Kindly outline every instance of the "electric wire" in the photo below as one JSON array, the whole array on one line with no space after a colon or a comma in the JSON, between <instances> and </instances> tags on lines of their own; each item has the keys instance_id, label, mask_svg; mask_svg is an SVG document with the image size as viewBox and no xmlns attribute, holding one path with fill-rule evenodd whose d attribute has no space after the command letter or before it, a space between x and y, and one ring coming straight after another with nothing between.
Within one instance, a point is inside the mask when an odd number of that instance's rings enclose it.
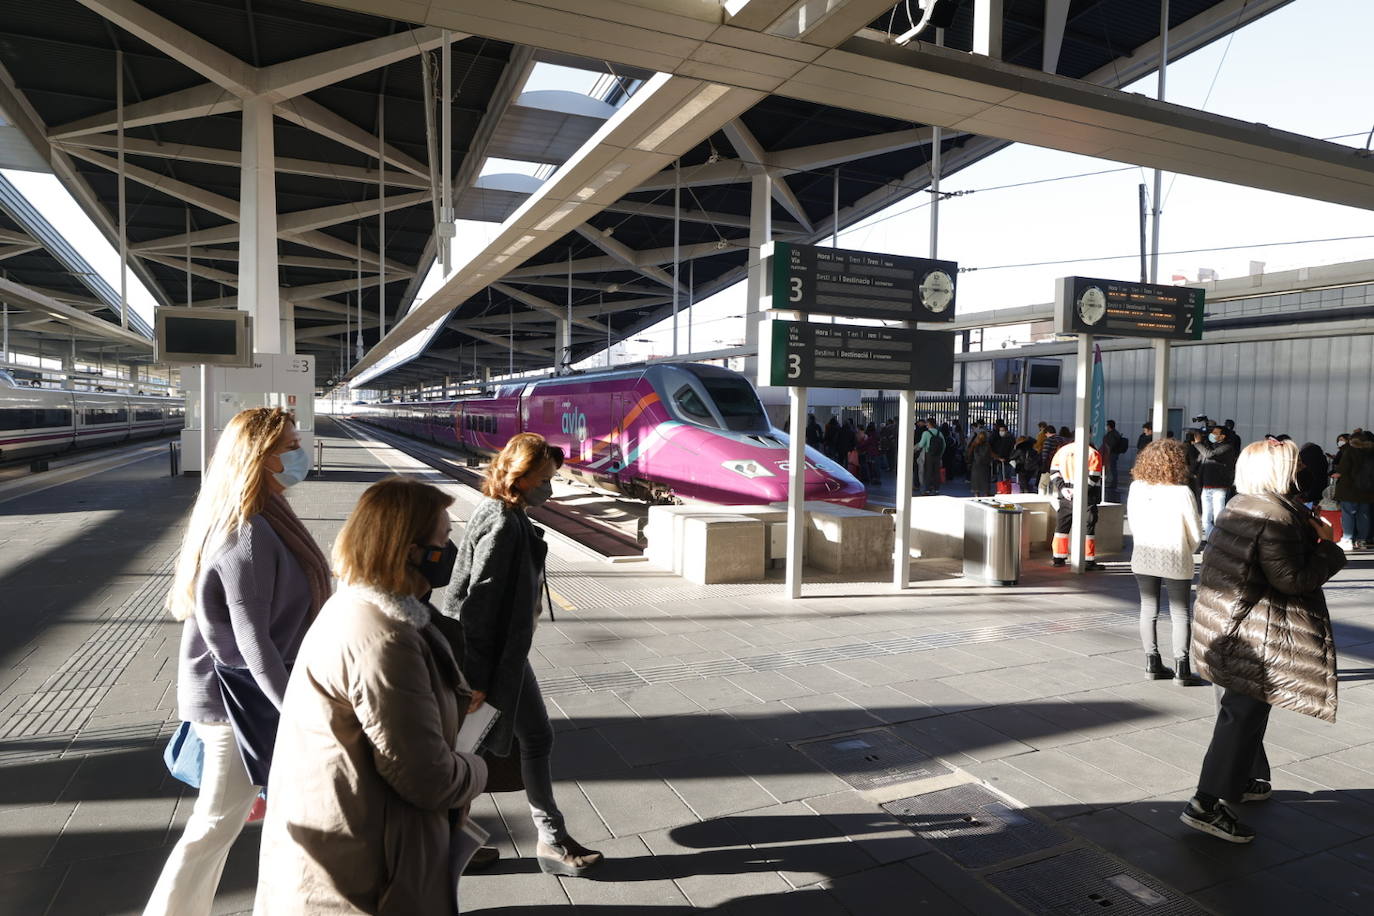
<instances>
[{"instance_id":1,"label":"electric wire","mask_svg":"<svg viewBox=\"0 0 1374 916\"><path fill-rule=\"evenodd\" d=\"M1292 240L1280 242L1254 243L1167 251L1161 251L1160 254L1169 256L1260 248L1283 247L1299 245L1374 239L1374 234L1310 239ZM960 273L1007 269L1062 265L1075 263L1131 259L1139 258L1139 251L1123 255L1076 257L1072 258L976 267L960 267Z\"/></svg>"}]
</instances>

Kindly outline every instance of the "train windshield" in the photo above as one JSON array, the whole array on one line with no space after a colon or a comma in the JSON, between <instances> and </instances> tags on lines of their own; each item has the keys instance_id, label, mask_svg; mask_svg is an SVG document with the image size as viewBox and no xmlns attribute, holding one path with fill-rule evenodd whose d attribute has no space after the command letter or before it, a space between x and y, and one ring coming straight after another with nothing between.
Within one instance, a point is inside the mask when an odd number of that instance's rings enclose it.
<instances>
[{"instance_id":1,"label":"train windshield","mask_svg":"<svg viewBox=\"0 0 1374 916\"><path fill-rule=\"evenodd\" d=\"M754 389L744 378L706 376L700 379L727 429L734 431L753 431L769 429L770 424Z\"/></svg>"}]
</instances>

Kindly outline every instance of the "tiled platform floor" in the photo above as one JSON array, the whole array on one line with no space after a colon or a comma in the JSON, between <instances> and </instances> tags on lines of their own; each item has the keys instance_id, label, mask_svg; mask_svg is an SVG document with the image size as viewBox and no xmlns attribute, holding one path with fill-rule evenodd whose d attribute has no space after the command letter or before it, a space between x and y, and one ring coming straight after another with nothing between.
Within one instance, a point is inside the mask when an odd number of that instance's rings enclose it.
<instances>
[{"instance_id":1,"label":"tiled platform floor","mask_svg":"<svg viewBox=\"0 0 1374 916\"><path fill-rule=\"evenodd\" d=\"M484 796L475 809L505 853L492 872L464 879L464 912L531 914L568 906L593 914L638 914L702 908L731 913L1022 913L991 884L1009 885L1013 867L1060 853L1062 865L1092 860L1148 899L1150 885L1164 889L1179 913L1368 913L1374 882L1374 557L1359 559L1328 588L1341 656L1341 713L1335 726L1277 711L1268 734L1277 790L1273 800L1245 812L1261 834L1253 848L1233 848L1186 830L1175 817L1192 787L1214 713L1212 691L1142 680L1133 582L1122 568L1081 580L1037 562L1016 590L963 588L952 566L922 565L918 585L899 595L879 583L818 583L797 603L759 586L696 588L639 564L602 565L566 545L555 547L551 581L566 608L539 628L534 656L559 732L554 762L560 801L578 838L612 856L593 881L542 876L530 858L534 837L522 796ZM161 768L160 747L176 720L173 681L178 627L156 611L194 481L167 478L165 459L150 459L0 504L0 789L0 914L137 914L193 800ZM1011 820L1051 825L1052 850L967 868L900 823L880 805L971 782L1002 792ZM324 480L307 480L291 497L319 539L327 545L362 488L389 472L416 466L383 445L364 446L329 428ZM926 777L859 790L819 765L816 739L886 728L882 753L908 752ZM250 826L235 849L215 907L222 914L251 909L258 831ZM862 734L828 742L851 748Z\"/></svg>"}]
</instances>

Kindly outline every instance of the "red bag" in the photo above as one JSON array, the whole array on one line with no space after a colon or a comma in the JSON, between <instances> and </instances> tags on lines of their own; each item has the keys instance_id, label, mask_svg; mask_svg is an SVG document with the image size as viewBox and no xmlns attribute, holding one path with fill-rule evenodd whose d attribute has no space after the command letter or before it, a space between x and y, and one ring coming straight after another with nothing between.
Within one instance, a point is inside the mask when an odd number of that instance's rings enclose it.
<instances>
[{"instance_id":1,"label":"red bag","mask_svg":"<svg viewBox=\"0 0 1374 916\"><path fill-rule=\"evenodd\" d=\"M1006 480L998 480L995 485L995 491L997 495L1008 495L1012 493L1012 485L1010 481Z\"/></svg>"},{"instance_id":2,"label":"red bag","mask_svg":"<svg viewBox=\"0 0 1374 916\"><path fill-rule=\"evenodd\" d=\"M1333 539L1338 541L1343 538L1342 514L1340 509L1332 510L1328 510L1322 509L1318 510L1321 517L1330 523L1333 529Z\"/></svg>"}]
</instances>

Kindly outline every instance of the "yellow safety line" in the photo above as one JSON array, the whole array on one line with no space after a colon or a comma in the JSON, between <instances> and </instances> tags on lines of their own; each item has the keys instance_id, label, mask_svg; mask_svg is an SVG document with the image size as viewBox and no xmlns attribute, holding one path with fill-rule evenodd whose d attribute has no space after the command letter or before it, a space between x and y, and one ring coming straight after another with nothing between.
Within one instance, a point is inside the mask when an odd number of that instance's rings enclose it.
<instances>
[{"instance_id":1,"label":"yellow safety line","mask_svg":"<svg viewBox=\"0 0 1374 916\"><path fill-rule=\"evenodd\" d=\"M577 607L571 603L555 590L550 587L549 590L552 600L564 611L576 611Z\"/></svg>"}]
</instances>

